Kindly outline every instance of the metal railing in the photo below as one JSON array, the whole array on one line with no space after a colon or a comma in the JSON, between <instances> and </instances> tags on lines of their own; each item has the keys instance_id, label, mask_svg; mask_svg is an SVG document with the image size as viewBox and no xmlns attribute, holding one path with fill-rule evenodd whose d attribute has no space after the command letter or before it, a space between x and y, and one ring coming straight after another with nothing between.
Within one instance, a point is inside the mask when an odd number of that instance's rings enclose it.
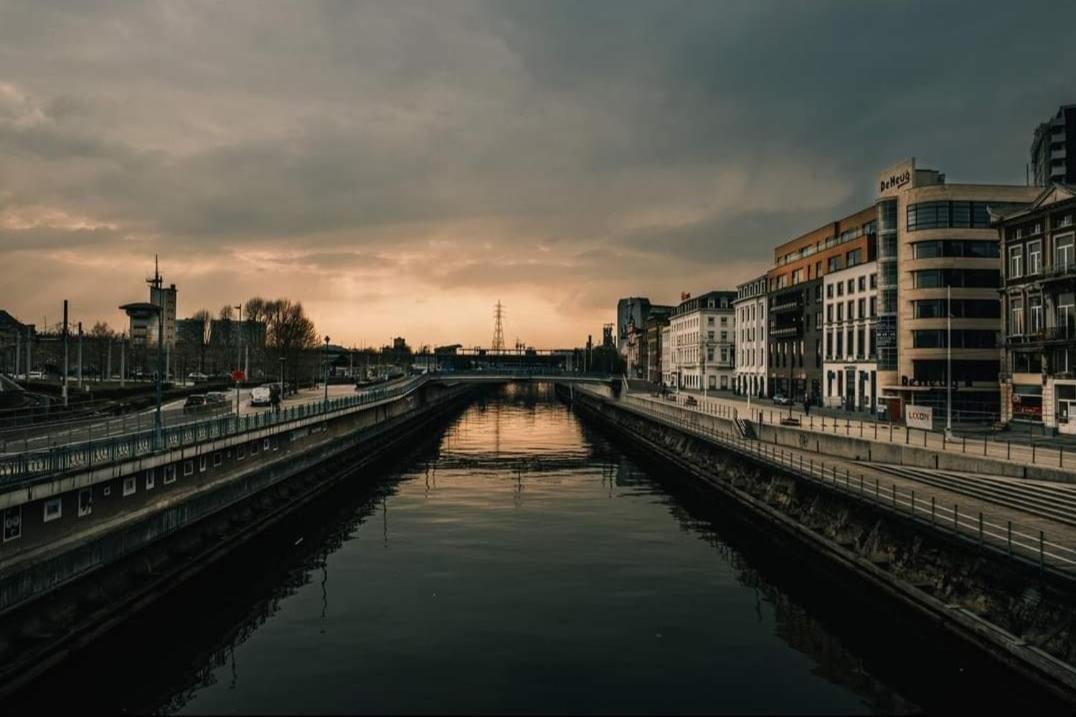
<instances>
[{"instance_id":1,"label":"metal railing","mask_svg":"<svg viewBox=\"0 0 1076 717\"><path fill-rule=\"evenodd\" d=\"M713 403L731 408L734 416L739 409L752 421L805 431L823 433L903 445L948 453L990 458L1028 465L1076 470L1076 450L1060 445L1049 446L1010 440L999 440L985 435L980 438L965 436L948 437L944 431L913 428L891 422L821 415L807 415L797 408L773 408L753 405L748 417L745 402L736 407L719 403L723 401L731 403L732 399L714 399L694 395L696 405L686 404L688 394L669 394L676 398L677 404L702 413L712 412L707 406ZM798 424L781 422L789 416L798 420Z\"/></svg>"},{"instance_id":2,"label":"metal railing","mask_svg":"<svg viewBox=\"0 0 1076 717\"><path fill-rule=\"evenodd\" d=\"M627 397L621 401L638 405L638 410L672 424L679 429L723 446L794 475L911 519L934 530L942 531L981 548L1056 571L1071 579L1076 571L1076 550L1049 539L1045 531L1031 528L953 503L939 504L935 497L917 496L915 491L877 477L867 480L863 472L854 472L848 464L835 460L814 460L803 453L720 430L699 420L701 416L682 415L682 409L678 410L636 397Z\"/></svg>"},{"instance_id":3,"label":"metal railing","mask_svg":"<svg viewBox=\"0 0 1076 717\"><path fill-rule=\"evenodd\" d=\"M277 412L269 411L241 416L235 414L163 428L159 444L152 428L124 435L87 441L35 451L28 451L0 456L0 483L8 483L75 470L92 468L141 457L291 422L353 409L409 393L427 381L427 377L421 376L391 387L370 389L356 395L317 401L281 409Z\"/></svg>"}]
</instances>

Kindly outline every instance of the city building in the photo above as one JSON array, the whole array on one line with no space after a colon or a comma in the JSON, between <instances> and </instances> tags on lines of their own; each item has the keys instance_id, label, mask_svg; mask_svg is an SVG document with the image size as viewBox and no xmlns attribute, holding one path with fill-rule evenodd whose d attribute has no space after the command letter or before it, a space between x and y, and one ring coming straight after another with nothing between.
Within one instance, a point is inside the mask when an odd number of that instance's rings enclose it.
<instances>
[{"instance_id":1,"label":"city building","mask_svg":"<svg viewBox=\"0 0 1076 717\"><path fill-rule=\"evenodd\" d=\"M155 272L153 277L146 280L150 290L149 301L129 303L119 307L126 312L129 318L129 334L132 347L141 347L154 346L163 334L164 345L169 349L173 349L176 343L177 333L176 313L177 309L177 291L174 283L168 287L163 287L163 278L159 273L155 256ZM162 320L158 319L157 312L162 313Z\"/></svg>"},{"instance_id":2,"label":"city building","mask_svg":"<svg viewBox=\"0 0 1076 717\"><path fill-rule=\"evenodd\" d=\"M798 401L808 398L816 404L821 402L823 394L822 327L823 297L823 278L826 274L873 260L869 254L876 228L876 210L872 207L825 225L775 248L775 266L766 274L768 285L768 321L767 356L770 394L782 394Z\"/></svg>"},{"instance_id":3,"label":"city building","mask_svg":"<svg viewBox=\"0 0 1076 717\"><path fill-rule=\"evenodd\" d=\"M647 297L627 297L619 300L617 306L617 319L615 327L616 333L617 348L621 355L626 357L628 338L628 327L629 321L634 322L634 326L641 331L644 327L647 319L653 311L663 312L666 316L672 312L673 306L657 305L652 305Z\"/></svg>"},{"instance_id":4,"label":"city building","mask_svg":"<svg viewBox=\"0 0 1076 717\"><path fill-rule=\"evenodd\" d=\"M997 418L1000 398L998 378L1001 359L999 336L1001 325L998 293L1001 283L998 235L990 220L990 211L1005 213L1031 203L1043 189L1036 187L1001 185L947 184L942 172L917 168L913 157L882 173L878 186L878 288L877 349L879 398L886 402L889 417L901 417L906 404L932 406L936 416L947 407L947 383L952 380L952 409L982 419ZM952 312L952 378L947 377L947 315ZM951 291L952 305L948 306L947 291Z\"/></svg>"},{"instance_id":5,"label":"city building","mask_svg":"<svg viewBox=\"0 0 1076 717\"><path fill-rule=\"evenodd\" d=\"M625 341L623 354L626 366L626 375L630 378L636 379L641 378L645 375L645 369L640 358L640 349L645 340L643 329L635 324L634 318L629 318L625 333L621 336ZM645 353L642 360L645 361Z\"/></svg>"},{"instance_id":6,"label":"city building","mask_svg":"<svg viewBox=\"0 0 1076 717\"><path fill-rule=\"evenodd\" d=\"M1034 422L1059 433L1076 434L1076 228L1076 186L1054 185L1044 190L1029 207L998 215L996 223L1001 243L1003 286L1001 295L1005 359L1002 369L1001 420Z\"/></svg>"},{"instance_id":7,"label":"city building","mask_svg":"<svg viewBox=\"0 0 1076 717\"><path fill-rule=\"evenodd\" d=\"M876 332L877 322L877 261L869 261L826 274L823 279L824 393L823 402L825 406L850 410L874 412L877 398ZM873 245L867 254L874 255ZM874 235L868 239L874 243Z\"/></svg>"},{"instance_id":8,"label":"city building","mask_svg":"<svg viewBox=\"0 0 1076 717\"><path fill-rule=\"evenodd\" d=\"M0 371L7 373L15 373L18 366L20 373L31 369L26 368L27 351L29 344L34 336L35 326L31 324L25 324L19 321L7 311L0 309Z\"/></svg>"},{"instance_id":9,"label":"city building","mask_svg":"<svg viewBox=\"0 0 1076 717\"><path fill-rule=\"evenodd\" d=\"M688 296L674 309L670 317L672 349L672 370L675 375L674 385L683 388L702 390L730 390L735 377L735 317L733 302L736 298L736 291L711 291L694 298Z\"/></svg>"},{"instance_id":10,"label":"city building","mask_svg":"<svg viewBox=\"0 0 1076 717\"><path fill-rule=\"evenodd\" d=\"M733 304L736 316L735 350L736 362L734 389L740 395L768 396L767 337L767 291L768 283L766 274L737 286L737 297Z\"/></svg>"},{"instance_id":11,"label":"city building","mask_svg":"<svg viewBox=\"0 0 1076 717\"><path fill-rule=\"evenodd\" d=\"M660 328L660 345L659 350L661 358L660 363L661 381L664 386L671 387L676 385L676 372L673 362L673 344L671 324L666 324Z\"/></svg>"},{"instance_id":12,"label":"city building","mask_svg":"<svg viewBox=\"0 0 1076 717\"><path fill-rule=\"evenodd\" d=\"M1067 151L1071 146L1076 153L1076 105L1065 105L1060 107L1054 117L1038 126L1035 131L1030 151L1032 182L1040 187L1049 186L1054 183L1076 184L1076 155L1070 155Z\"/></svg>"},{"instance_id":13,"label":"city building","mask_svg":"<svg viewBox=\"0 0 1076 717\"><path fill-rule=\"evenodd\" d=\"M651 313L646 322L645 329L644 377L649 383L658 384L663 383L663 376L662 363L664 351L663 341L664 329L669 326L670 307L652 307Z\"/></svg>"}]
</instances>

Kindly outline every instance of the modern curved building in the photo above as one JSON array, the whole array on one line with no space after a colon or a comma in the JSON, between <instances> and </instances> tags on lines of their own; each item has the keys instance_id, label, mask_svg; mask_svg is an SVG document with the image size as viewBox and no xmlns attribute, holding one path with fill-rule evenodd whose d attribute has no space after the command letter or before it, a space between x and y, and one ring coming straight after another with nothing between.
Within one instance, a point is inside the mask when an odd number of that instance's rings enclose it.
<instances>
[{"instance_id":1,"label":"modern curved building","mask_svg":"<svg viewBox=\"0 0 1076 717\"><path fill-rule=\"evenodd\" d=\"M917 168L913 157L883 173L878 184L878 319L877 334L878 380L882 400L888 401L891 418L903 415L903 405L933 406L936 419L945 415L948 380L953 381L952 410L981 418L998 417L1001 348L1001 315L1000 311L1001 263L997 230L991 226L990 211L1006 211L1031 203L1042 188L1007 185L947 184L943 173ZM948 318L951 312L952 376L948 377L947 354L949 346Z\"/></svg>"}]
</instances>

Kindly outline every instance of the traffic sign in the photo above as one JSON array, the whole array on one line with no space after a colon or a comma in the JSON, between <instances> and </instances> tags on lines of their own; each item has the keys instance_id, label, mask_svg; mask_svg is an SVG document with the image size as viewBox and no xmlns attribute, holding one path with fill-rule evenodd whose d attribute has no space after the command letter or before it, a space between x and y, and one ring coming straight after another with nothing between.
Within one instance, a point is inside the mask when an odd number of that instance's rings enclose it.
<instances>
[{"instance_id":1,"label":"traffic sign","mask_svg":"<svg viewBox=\"0 0 1076 717\"><path fill-rule=\"evenodd\" d=\"M241 370L233 370L230 375L233 380L237 382L241 382L241 381L245 380L245 373Z\"/></svg>"}]
</instances>

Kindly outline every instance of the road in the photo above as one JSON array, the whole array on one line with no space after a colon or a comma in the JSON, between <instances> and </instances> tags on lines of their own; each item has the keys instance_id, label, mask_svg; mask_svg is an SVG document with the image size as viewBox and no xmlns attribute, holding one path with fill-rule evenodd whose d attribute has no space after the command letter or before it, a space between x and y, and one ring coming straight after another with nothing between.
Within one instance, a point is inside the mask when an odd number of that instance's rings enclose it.
<instances>
[{"instance_id":1,"label":"road","mask_svg":"<svg viewBox=\"0 0 1076 717\"><path fill-rule=\"evenodd\" d=\"M42 424L35 433L24 428L0 433L0 454L38 450L91 440L115 437L154 428L155 408L150 408L122 416L81 421L69 425ZM184 412L185 398L175 400L162 405L162 422L165 427L172 427L203 420L215 416L235 416L235 390L229 392L229 402L226 410L215 414L209 413L190 414ZM324 386L314 389L304 389L284 400L281 406L288 407L309 404L324 400L325 394ZM251 406L249 398L250 388L239 390L239 415L244 416L272 410L271 406ZM328 398L337 398L357 394L352 384L329 385ZM394 383L377 384L376 389L395 384Z\"/></svg>"}]
</instances>

